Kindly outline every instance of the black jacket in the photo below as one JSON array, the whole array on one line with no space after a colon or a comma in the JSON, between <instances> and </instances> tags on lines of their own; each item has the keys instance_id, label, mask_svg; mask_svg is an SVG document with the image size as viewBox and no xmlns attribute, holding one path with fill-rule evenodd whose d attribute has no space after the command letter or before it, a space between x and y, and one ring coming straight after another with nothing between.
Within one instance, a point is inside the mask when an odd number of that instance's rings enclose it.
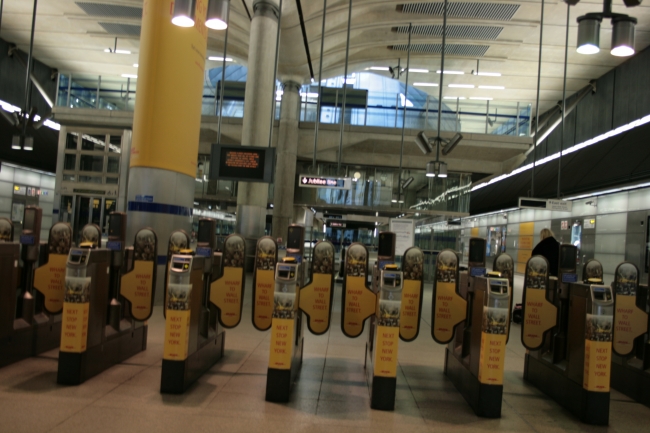
<instances>
[{"instance_id":1,"label":"black jacket","mask_svg":"<svg viewBox=\"0 0 650 433\"><path fill-rule=\"evenodd\" d=\"M549 264L549 275L558 277L559 255L559 249L560 245L558 241L553 237L549 237L539 242L535 247L532 252L532 256L539 255L544 257L548 260Z\"/></svg>"}]
</instances>

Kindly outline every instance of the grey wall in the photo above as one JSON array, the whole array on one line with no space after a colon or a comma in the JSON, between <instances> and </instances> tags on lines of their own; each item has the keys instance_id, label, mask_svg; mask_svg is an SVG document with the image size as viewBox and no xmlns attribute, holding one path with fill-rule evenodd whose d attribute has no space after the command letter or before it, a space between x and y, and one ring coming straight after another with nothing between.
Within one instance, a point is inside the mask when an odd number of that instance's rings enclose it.
<instances>
[{"instance_id":1,"label":"grey wall","mask_svg":"<svg viewBox=\"0 0 650 433\"><path fill-rule=\"evenodd\" d=\"M614 69L597 79L597 92L588 94L566 118L563 147L564 149L587 140L650 114L650 88L647 84L647 76L650 69L650 49L645 49ZM537 160L560 151L562 129L560 124L537 148ZM533 161L533 153L531 153L523 164L527 164ZM567 99L567 106L572 101L575 95Z\"/></svg>"}]
</instances>

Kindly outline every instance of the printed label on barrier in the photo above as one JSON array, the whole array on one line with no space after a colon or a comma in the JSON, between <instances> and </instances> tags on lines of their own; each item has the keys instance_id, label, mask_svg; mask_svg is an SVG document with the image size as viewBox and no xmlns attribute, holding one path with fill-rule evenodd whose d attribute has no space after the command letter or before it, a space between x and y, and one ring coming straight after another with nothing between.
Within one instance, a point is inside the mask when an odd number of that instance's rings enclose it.
<instances>
[{"instance_id":1,"label":"printed label on barrier","mask_svg":"<svg viewBox=\"0 0 650 433\"><path fill-rule=\"evenodd\" d=\"M478 378L480 383L491 385L503 385L503 380L504 364L506 353L507 334L493 334L482 332L481 339L479 366L479 373Z\"/></svg>"},{"instance_id":2,"label":"printed label on barrier","mask_svg":"<svg viewBox=\"0 0 650 433\"><path fill-rule=\"evenodd\" d=\"M269 368L288 370L291 368L292 353L293 347L294 319L282 319L274 318L272 322L271 343L270 347Z\"/></svg>"},{"instance_id":3,"label":"printed label on barrier","mask_svg":"<svg viewBox=\"0 0 650 433\"><path fill-rule=\"evenodd\" d=\"M256 273L254 297L253 320L255 327L260 330L266 330L271 327L273 310L274 310L273 296L274 290L274 271L258 269Z\"/></svg>"},{"instance_id":4,"label":"printed label on barrier","mask_svg":"<svg viewBox=\"0 0 650 433\"><path fill-rule=\"evenodd\" d=\"M399 337L399 327L378 326L376 330L376 335L374 357L374 376L396 378Z\"/></svg>"},{"instance_id":5,"label":"printed label on barrier","mask_svg":"<svg viewBox=\"0 0 650 433\"><path fill-rule=\"evenodd\" d=\"M134 319L141 321L147 320L151 316L153 303L153 283L155 268L155 262L149 261L138 260L134 262L133 271L121 277L121 283L120 294L131 302L131 314Z\"/></svg>"},{"instance_id":6,"label":"printed label on barrier","mask_svg":"<svg viewBox=\"0 0 650 433\"><path fill-rule=\"evenodd\" d=\"M377 296L365 286L366 277L365 276L346 276L345 298L345 302L343 306L343 330L346 335L350 337L358 337L363 331L364 321L376 312Z\"/></svg>"},{"instance_id":7,"label":"printed label on barrier","mask_svg":"<svg viewBox=\"0 0 650 433\"><path fill-rule=\"evenodd\" d=\"M89 302L81 303L71 303L65 302L63 306L62 327L60 347L60 351L65 352L80 353L86 351L87 345L88 320L89 316Z\"/></svg>"},{"instance_id":8,"label":"printed label on barrier","mask_svg":"<svg viewBox=\"0 0 650 433\"><path fill-rule=\"evenodd\" d=\"M602 392L610 392L610 386L611 354L612 345L611 341L594 341L587 339L585 342L585 352L584 377L583 388L589 391Z\"/></svg>"},{"instance_id":9,"label":"printed label on barrier","mask_svg":"<svg viewBox=\"0 0 650 433\"><path fill-rule=\"evenodd\" d=\"M537 288L527 288L525 294L524 316L522 326L522 342L527 349L532 350L538 349L543 343L545 333L556 325L557 315L557 307L546 300L546 290Z\"/></svg>"},{"instance_id":10,"label":"printed label on barrier","mask_svg":"<svg viewBox=\"0 0 650 433\"><path fill-rule=\"evenodd\" d=\"M168 360L179 361L187 359L188 355L190 320L190 310L180 310L167 308L166 313L164 350L163 359Z\"/></svg>"},{"instance_id":11,"label":"printed label on barrier","mask_svg":"<svg viewBox=\"0 0 650 433\"><path fill-rule=\"evenodd\" d=\"M402 296L400 318L400 337L404 340L409 341L413 339L417 336L420 319L420 306L422 301L421 290L422 286L420 280L411 280L405 279L403 287Z\"/></svg>"},{"instance_id":12,"label":"printed label on barrier","mask_svg":"<svg viewBox=\"0 0 650 433\"><path fill-rule=\"evenodd\" d=\"M326 332L329 327L329 321L331 310L331 297L332 289L331 284L332 278L331 274L314 273L312 283L300 290L300 309L308 315L309 328L311 332L318 335Z\"/></svg>"},{"instance_id":13,"label":"printed label on barrier","mask_svg":"<svg viewBox=\"0 0 650 433\"><path fill-rule=\"evenodd\" d=\"M613 348L616 353L622 356L631 353L634 347L634 339L646 333L648 328L648 314L640 309L636 305L636 296L616 295L616 301L614 319Z\"/></svg>"},{"instance_id":14,"label":"printed label on barrier","mask_svg":"<svg viewBox=\"0 0 650 433\"><path fill-rule=\"evenodd\" d=\"M44 306L46 311L51 314L57 314L62 311L65 291L65 275L66 271L67 255L61 254L50 254L46 264L36 269L34 275L34 288L40 292L44 297Z\"/></svg>"},{"instance_id":15,"label":"printed label on barrier","mask_svg":"<svg viewBox=\"0 0 650 433\"><path fill-rule=\"evenodd\" d=\"M219 321L223 327L232 328L238 325L241 319L243 286L243 269L239 267L224 267L224 276L211 284L210 301L220 309Z\"/></svg>"},{"instance_id":16,"label":"printed label on barrier","mask_svg":"<svg viewBox=\"0 0 650 433\"><path fill-rule=\"evenodd\" d=\"M439 282L436 284L435 299L435 307L433 319L433 332L435 339L438 343L445 344L451 341L453 337L454 327L466 319L467 301L460 296L456 291L456 282Z\"/></svg>"}]
</instances>

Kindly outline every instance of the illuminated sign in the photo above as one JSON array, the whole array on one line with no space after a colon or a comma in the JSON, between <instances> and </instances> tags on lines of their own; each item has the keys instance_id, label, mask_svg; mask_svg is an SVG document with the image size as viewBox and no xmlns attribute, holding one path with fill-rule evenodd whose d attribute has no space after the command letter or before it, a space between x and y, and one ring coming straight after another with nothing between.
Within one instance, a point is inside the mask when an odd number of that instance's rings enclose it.
<instances>
[{"instance_id":1,"label":"illuminated sign","mask_svg":"<svg viewBox=\"0 0 650 433\"><path fill-rule=\"evenodd\" d=\"M543 199L527 198L519 197L519 208L538 209L543 209L555 211L559 211L570 212L572 209L572 203L571 201L552 199Z\"/></svg>"},{"instance_id":2,"label":"illuminated sign","mask_svg":"<svg viewBox=\"0 0 650 433\"><path fill-rule=\"evenodd\" d=\"M212 144L212 150L210 168L210 180L227 180L270 183L273 181L273 169L275 158L275 148L229 145Z\"/></svg>"},{"instance_id":3,"label":"illuminated sign","mask_svg":"<svg viewBox=\"0 0 650 433\"><path fill-rule=\"evenodd\" d=\"M347 178L327 177L321 176L299 175L299 186L303 187L320 188L341 189L345 189L347 190L351 189L351 178Z\"/></svg>"}]
</instances>

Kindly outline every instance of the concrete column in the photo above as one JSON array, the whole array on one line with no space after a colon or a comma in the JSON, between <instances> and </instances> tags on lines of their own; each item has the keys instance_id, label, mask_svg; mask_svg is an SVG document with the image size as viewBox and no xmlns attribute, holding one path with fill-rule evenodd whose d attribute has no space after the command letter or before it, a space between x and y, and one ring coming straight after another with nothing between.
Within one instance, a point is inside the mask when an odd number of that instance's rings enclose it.
<instances>
[{"instance_id":1,"label":"concrete column","mask_svg":"<svg viewBox=\"0 0 650 433\"><path fill-rule=\"evenodd\" d=\"M269 143L269 131L271 126L272 102L275 85L273 78L274 74L277 31L279 12L277 0L254 0L253 5L253 17L251 23L249 47L248 68L244 107L244 114L242 130L242 146L259 146L266 147ZM251 239L256 239L264 235L268 194L268 184L262 183L238 182L236 231L246 238Z\"/></svg>"},{"instance_id":2,"label":"concrete column","mask_svg":"<svg viewBox=\"0 0 650 433\"><path fill-rule=\"evenodd\" d=\"M283 93L281 105L281 114L277 147L277 160L274 181L274 195L273 224L272 237L287 240L288 226L292 222L293 212L296 168L299 134L300 96L300 84L296 81L284 81L283 86Z\"/></svg>"},{"instance_id":3,"label":"concrete column","mask_svg":"<svg viewBox=\"0 0 650 433\"><path fill-rule=\"evenodd\" d=\"M200 130L203 83L207 46L207 30L205 23L208 0L196 0L195 27L181 28L172 24L173 0L148 1L143 12L139 59L137 96L134 117L127 199L127 212L128 218L127 235L129 244L138 230L145 227L152 227L158 236L158 269L156 298L160 300L163 294L164 268L169 237L172 231L178 229L191 230L191 215L193 204Z\"/></svg>"}]
</instances>

